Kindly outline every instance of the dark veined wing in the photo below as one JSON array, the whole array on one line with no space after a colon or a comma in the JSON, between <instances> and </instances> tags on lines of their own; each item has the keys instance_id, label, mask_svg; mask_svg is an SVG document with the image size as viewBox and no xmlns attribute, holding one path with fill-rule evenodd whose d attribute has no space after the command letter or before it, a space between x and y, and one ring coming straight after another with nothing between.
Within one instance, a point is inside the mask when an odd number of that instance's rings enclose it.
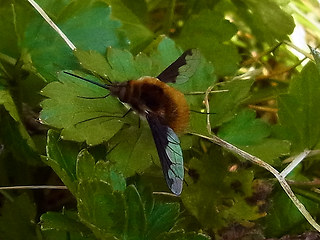
<instances>
[{"instance_id":1,"label":"dark veined wing","mask_svg":"<svg viewBox=\"0 0 320 240\"><path fill-rule=\"evenodd\" d=\"M149 112L146 114L146 118L150 126L151 130L158 153L162 167L163 172L168 186L173 193L177 195L180 195L182 191L184 175L183 157L179 139L173 130L169 127L161 124L157 116Z\"/></svg>"},{"instance_id":2,"label":"dark veined wing","mask_svg":"<svg viewBox=\"0 0 320 240\"><path fill-rule=\"evenodd\" d=\"M200 62L200 51L197 49L190 49L186 51L180 56L180 57L156 77L163 82L167 83L171 82L172 83L183 83L187 81L195 72Z\"/></svg>"}]
</instances>

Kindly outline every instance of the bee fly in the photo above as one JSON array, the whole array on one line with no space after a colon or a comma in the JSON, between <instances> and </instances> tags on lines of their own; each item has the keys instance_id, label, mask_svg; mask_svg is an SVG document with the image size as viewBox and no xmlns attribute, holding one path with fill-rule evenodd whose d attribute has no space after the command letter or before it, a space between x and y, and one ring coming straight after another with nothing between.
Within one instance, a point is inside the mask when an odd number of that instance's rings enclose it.
<instances>
[{"instance_id":1,"label":"bee fly","mask_svg":"<svg viewBox=\"0 0 320 240\"><path fill-rule=\"evenodd\" d=\"M185 52L175 61L156 77L145 76L135 80L131 80L124 82L116 82L108 84L100 84L65 71L65 73L94 84L110 91L110 95L118 98L121 102L129 104L134 111L146 118L150 127L157 150L167 184L171 191L176 195L180 195L182 191L184 175L183 157L179 139L176 135L183 133L189 125L189 108L186 100L183 94L179 91L168 85L167 83L181 83L186 82L194 73L200 60L200 52L196 49L190 49Z\"/></svg>"}]
</instances>

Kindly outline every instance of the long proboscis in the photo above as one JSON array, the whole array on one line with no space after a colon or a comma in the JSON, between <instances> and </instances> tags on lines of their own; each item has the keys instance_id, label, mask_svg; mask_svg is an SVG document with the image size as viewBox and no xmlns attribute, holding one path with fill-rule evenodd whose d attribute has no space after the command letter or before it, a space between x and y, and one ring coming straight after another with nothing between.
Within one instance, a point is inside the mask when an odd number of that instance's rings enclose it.
<instances>
[{"instance_id":1,"label":"long proboscis","mask_svg":"<svg viewBox=\"0 0 320 240\"><path fill-rule=\"evenodd\" d=\"M91 80L80 76L69 72L64 71L64 73L77 78L93 84L105 89L109 90L110 86L109 84L102 84Z\"/></svg>"}]
</instances>

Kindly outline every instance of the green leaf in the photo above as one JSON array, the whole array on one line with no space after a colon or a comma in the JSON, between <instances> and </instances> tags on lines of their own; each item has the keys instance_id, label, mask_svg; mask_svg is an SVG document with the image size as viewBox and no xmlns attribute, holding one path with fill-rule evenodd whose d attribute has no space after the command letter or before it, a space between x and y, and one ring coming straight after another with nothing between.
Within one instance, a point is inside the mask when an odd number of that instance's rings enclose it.
<instances>
[{"instance_id":1,"label":"green leaf","mask_svg":"<svg viewBox=\"0 0 320 240\"><path fill-rule=\"evenodd\" d=\"M77 196L79 217L82 222L87 225L88 228L90 228L98 239L106 239L110 238L114 236L120 238L124 231L126 226L125 205L125 200L122 194L116 191L113 191L111 187L108 183L97 180L86 180L79 183Z\"/></svg>"},{"instance_id":2,"label":"green leaf","mask_svg":"<svg viewBox=\"0 0 320 240\"><path fill-rule=\"evenodd\" d=\"M255 144L260 143L262 140L270 135L270 128L268 124L264 122L260 119L256 119L256 115L255 111L247 109L242 111L235 116L232 120L222 125L219 129L218 136L231 143L238 146L243 146Z\"/></svg>"},{"instance_id":3,"label":"green leaf","mask_svg":"<svg viewBox=\"0 0 320 240\"><path fill-rule=\"evenodd\" d=\"M76 161L79 149L75 143L61 141L59 133L53 130L48 130L47 149L47 160L45 163L51 167L64 183L72 193L74 196L76 193L77 186L76 167Z\"/></svg>"},{"instance_id":4,"label":"green leaf","mask_svg":"<svg viewBox=\"0 0 320 240\"><path fill-rule=\"evenodd\" d=\"M110 79L119 82L131 80L135 80L143 76L148 76L150 71L151 62L147 59L145 55L143 54L134 58L132 54L128 51L111 48L109 48L107 54L108 62L110 65L112 70L110 75L114 77ZM141 63L142 65L143 67L141 67ZM142 64L146 64L145 66Z\"/></svg>"},{"instance_id":5,"label":"green leaf","mask_svg":"<svg viewBox=\"0 0 320 240\"><path fill-rule=\"evenodd\" d=\"M147 217L149 217L153 210L154 205L153 192L151 186L151 184L145 181L141 180L138 175L138 181L135 181L134 183L139 193L141 200L143 204L145 213Z\"/></svg>"},{"instance_id":6,"label":"green leaf","mask_svg":"<svg viewBox=\"0 0 320 240\"><path fill-rule=\"evenodd\" d=\"M120 1L116 0L107 0L106 2L111 5L112 11L112 17L121 21L122 26L121 28L126 34L130 42L130 49L136 53L142 50L147 44L147 43L151 42L153 37L153 33L145 26L141 23L140 19L139 19L136 14L138 12L131 8L134 6L136 10L139 9L139 11L146 8L144 1L135 1L133 5L131 1L123 0ZM140 15L141 17L141 12Z\"/></svg>"},{"instance_id":7,"label":"green leaf","mask_svg":"<svg viewBox=\"0 0 320 240\"><path fill-rule=\"evenodd\" d=\"M40 115L41 120L46 124L58 128L62 128L61 137L66 140L80 141L85 141L90 145L94 145L99 144L103 141L109 140L115 133L119 131L123 124L119 119L125 113L125 109L119 101L112 97L93 99L86 99L82 97L98 97L105 96L107 92L105 89L99 87L63 73L59 73L59 78L61 82L54 82L49 84L42 90L42 94L50 99L44 100L41 104L43 109Z\"/></svg>"},{"instance_id":8,"label":"green leaf","mask_svg":"<svg viewBox=\"0 0 320 240\"><path fill-rule=\"evenodd\" d=\"M20 161L20 163L27 164L25 163L35 166L40 165L41 161L38 154L35 150L35 146L33 141L27 132L20 120L18 122L13 119L8 111L5 110L3 106L0 105L0 121L1 129L0 142L5 145L5 148L13 154L14 158Z\"/></svg>"},{"instance_id":9,"label":"green leaf","mask_svg":"<svg viewBox=\"0 0 320 240\"><path fill-rule=\"evenodd\" d=\"M78 154L77 158L76 167L76 174L78 181L87 180L94 178L95 172L95 160L89 152L85 149L84 149Z\"/></svg>"},{"instance_id":10,"label":"green leaf","mask_svg":"<svg viewBox=\"0 0 320 240\"><path fill-rule=\"evenodd\" d=\"M240 60L236 47L229 42L232 36L236 34L237 30L235 26L224 18L220 12L208 10L204 10L197 15L192 15L185 24L177 41L186 49L191 48L199 48L207 59L212 62L217 75L220 76L230 75L234 73L237 67L237 64Z\"/></svg>"},{"instance_id":11,"label":"green leaf","mask_svg":"<svg viewBox=\"0 0 320 240\"><path fill-rule=\"evenodd\" d=\"M126 177L132 176L137 173L140 173L147 169L152 163L152 159L158 159L155 145L149 128L146 123L142 123L140 128L133 126L126 128L122 130L110 140L110 146L112 150L108 155L108 157L113 164L115 169L122 173ZM158 160L155 161L158 163Z\"/></svg>"},{"instance_id":12,"label":"green leaf","mask_svg":"<svg viewBox=\"0 0 320 240\"><path fill-rule=\"evenodd\" d=\"M123 176L113 170L110 163L101 160L96 163L95 164L95 160L89 152L85 149L78 154L77 161L76 172L78 181L89 180L95 179L109 183L114 191L124 191L126 188L126 182Z\"/></svg>"},{"instance_id":13,"label":"green leaf","mask_svg":"<svg viewBox=\"0 0 320 240\"><path fill-rule=\"evenodd\" d=\"M12 57L19 57L21 53L20 52L21 37L24 35L24 31L27 24L32 18L32 16L34 13L33 9L28 6L30 5L26 2L17 2L13 3L9 1L3 1L0 7L0 21L1 23L0 28L0 32L4 34L0 41L0 52Z\"/></svg>"},{"instance_id":14,"label":"green leaf","mask_svg":"<svg viewBox=\"0 0 320 240\"><path fill-rule=\"evenodd\" d=\"M145 54L141 53L135 57L128 51L109 47L107 51L107 59L103 56L97 52L91 51L88 52L80 50L75 51L75 55L76 55L82 67L88 70L93 73L97 74L103 77L108 77L111 81L119 82L131 80L135 80L143 76L150 75L150 71L152 62Z\"/></svg>"},{"instance_id":15,"label":"green leaf","mask_svg":"<svg viewBox=\"0 0 320 240\"><path fill-rule=\"evenodd\" d=\"M290 142L285 140L266 138L270 136L271 130L269 125L260 119L256 119L255 112L252 110L246 109L237 114L232 120L222 125L218 132L218 136L222 138L230 143L235 145L247 152L252 154L271 164L275 164L277 159L282 156L290 154ZM281 164L278 161L277 164Z\"/></svg>"},{"instance_id":16,"label":"green leaf","mask_svg":"<svg viewBox=\"0 0 320 240\"><path fill-rule=\"evenodd\" d=\"M125 239L143 239L144 233L145 235L146 225L146 217L143 204L139 194L136 188L132 185L128 186L125 192L126 207L127 211L126 210L127 218L127 227L125 232L124 233Z\"/></svg>"},{"instance_id":17,"label":"green leaf","mask_svg":"<svg viewBox=\"0 0 320 240\"><path fill-rule=\"evenodd\" d=\"M106 59L103 55L95 51L89 50L91 51L86 51L78 49L74 52L74 54L77 58L82 68L88 70L93 73L103 77L108 77L110 78L111 71L110 67L111 68Z\"/></svg>"},{"instance_id":18,"label":"green leaf","mask_svg":"<svg viewBox=\"0 0 320 240\"><path fill-rule=\"evenodd\" d=\"M4 106L5 109L9 112L11 116L15 121L20 122L20 118L16 107L12 98L9 91L5 89L1 84L0 86L0 104Z\"/></svg>"},{"instance_id":19,"label":"green leaf","mask_svg":"<svg viewBox=\"0 0 320 240\"><path fill-rule=\"evenodd\" d=\"M295 26L294 21L292 16L284 11L279 3L273 0L257 1L253 0L245 1L236 1L232 1L237 7L237 14L250 28L253 34L257 39L257 41L266 42L271 45L275 44L276 39L279 41L287 39L289 34L293 32ZM288 4L286 3L282 5L285 7Z\"/></svg>"},{"instance_id":20,"label":"green leaf","mask_svg":"<svg viewBox=\"0 0 320 240\"><path fill-rule=\"evenodd\" d=\"M25 193L15 198L10 202L6 201L0 210L0 239L13 240L38 239L37 236L39 234L39 230L36 221L36 206Z\"/></svg>"},{"instance_id":21,"label":"green leaf","mask_svg":"<svg viewBox=\"0 0 320 240\"><path fill-rule=\"evenodd\" d=\"M249 94L250 89L253 83L253 80L236 80L232 81L226 82L220 90L228 90L225 92L219 92L211 94L210 103L210 112L214 114L210 118L210 122L212 127L216 127L221 125L223 123L231 120L238 112L242 102L244 101Z\"/></svg>"},{"instance_id":22,"label":"green leaf","mask_svg":"<svg viewBox=\"0 0 320 240\"><path fill-rule=\"evenodd\" d=\"M153 239L157 238L160 234L164 232L168 232L174 225L177 219L180 209L180 207L178 203L156 203L154 206L153 210L147 220L148 222L148 227L146 237L146 239Z\"/></svg>"},{"instance_id":23,"label":"green leaf","mask_svg":"<svg viewBox=\"0 0 320 240\"><path fill-rule=\"evenodd\" d=\"M3 131L4 131L2 136L5 136L3 141L8 143L6 144L14 149L19 149L16 145L20 146L24 146L24 152L21 147L21 152L16 153L19 159L30 160L29 163L33 164L37 164L38 158L35 153L36 148L34 143L32 139L28 133L21 120L16 106L10 94L10 92L0 85L0 107L2 104L5 109L2 113L2 118L1 116L3 127Z\"/></svg>"},{"instance_id":24,"label":"green leaf","mask_svg":"<svg viewBox=\"0 0 320 240\"><path fill-rule=\"evenodd\" d=\"M41 230L44 231L53 230L71 232L77 232L82 235L86 235L90 234L90 230L80 222L76 212L66 211L68 212L61 212L63 213L55 212L47 212L41 216L40 220L41 226Z\"/></svg>"},{"instance_id":25,"label":"green leaf","mask_svg":"<svg viewBox=\"0 0 320 240\"><path fill-rule=\"evenodd\" d=\"M245 199L252 195L252 190L253 172L249 170L241 169L235 172L229 171L229 164L228 157L222 154L220 149L214 146L200 159L191 159L188 166L198 177L191 178L189 175L186 175L186 181L189 185L184 190L181 197L185 207L191 214L197 218L204 228L215 231L234 222L254 220L263 216L258 213L258 207L248 205Z\"/></svg>"},{"instance_id":26,"label":"green leaf","mask_svg":"<svg viewBox=\"0 0 320 240\"><path fill-rule=\"evenodd\" d=\"M246 146L242 146L241 149L257 157L270 164L275 165L281 165L280 159L281 157L290 155L291 151L290 150L291 146L290 141L271 138L266 138L261 142L257 144Z\"/></svg>"},{"instance_id":27,"label":"green leaf","mask_svg":"<svg viewBox=\"0 0 320 240\"><path fill-rule=\"evenodd\" d=\"M298 234L305 231L310 228L310 226L302 215L297 209L292 202L288 197L283 191L274 191L275 194L272 197L272 204L269 211L267 216L263 220L266 228L265 232L267 237L280 237L289 232L292 234ZM304 204L311 215L319 215L319 204L311 200L304 197L298 195L299 200Z\"/></svg>"},{"instance_id":28,"label":"green leaf","mask_svg":"<svg viewBox=\"0 0 320 240\"><path fill-rule=\"evenodd\" d=\"M320 112L318 104L320 101L320 97L319 93L320 89L320 73L318 72L317 68L313 63L309 63L304 68L299 76L293 79L289 90L289 94L281 95L278 100L279 108L279 112L278 112L280 124L277 126L276 130L278 130L278 135L292 142L292 149L296 152L304 150L306 148L312 149L319 141L320 133L320 127L318 123L320 116Z\"/></svg>"},{"instance_id":29,"label":"green leaf","mask_svg":"<svg viewBox=\"0 0 320 240\"><path fill-rule=\"evenodd\" d=\"M109 181L113 189L113 190L118 191L124 191L126 187L126 181L122 174L118 173L115 171L111 169L109 172L109 176L110 180ZM97 164L96 169L97 172L99 172L101 163L100 165L99 163L101 162L100 160Z\"/></svg>"},{"instance_id":30,"label":"green leaf","mask_svg":"<svg viewBox=\"0 0 320 240\"><path fill-rule=\"evenodd\" d=\"M57 17L55 22L75 45L77 48L85 50L94 50L103 54L108 46L121 47L127 46L127 40L123 38L123 34L119 32L120 22L110 19L110 8L104 3L96 1L85 2L79 1L72 2L58 13L55 13ZM73 55L72 51L61 38L40 16L36 15L33 21L29 25L25 35L22 41L23 46L26 47L31 55L33 64L38 70L48 81L52 81L56 79L54 73L66 69L74 69L79 67L76 59Z\"/></svg>"}]
</instances>

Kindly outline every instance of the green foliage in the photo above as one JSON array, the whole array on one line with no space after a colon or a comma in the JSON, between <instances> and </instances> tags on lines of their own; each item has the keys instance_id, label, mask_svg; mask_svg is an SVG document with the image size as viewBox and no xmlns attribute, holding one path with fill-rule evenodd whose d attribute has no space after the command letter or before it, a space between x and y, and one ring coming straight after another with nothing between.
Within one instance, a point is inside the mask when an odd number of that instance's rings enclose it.
<instances>
[{"instance_id":1,"label":"green foliage","mask_svg":"<svg viewBox=\"0 0 320 240\"><path fill-rule=\"evenodd\" d=\"M63 129L61 134L62 138L68 140L85 141L90 145L94 145L110 139L116 132L120 130L122 126L122 122L119 122L119 118L123 115L124 110L121 109L121 104L115 99L113 98L85 99L85 97L91 97L96 96L100 97L106 95L106 90L102 89L73 77L71 77L62 72L59 75L59 80L48 85L42 90L42 94L49 98L42 102L43 111L41 113L40 117L43 123Z\"/></svg>"},{"instance_id":2,"label":"green foliage","mask_svg":"<svg viewBox=\"0 0 320 240\"><path fill-rule=\"evenodd\" d=\"M270 137L271 129L269 125L261 120L255 118L255 112L251 110L243 110L236 115L232 120L222 125L218 132L218 136L231 143L271 164L276 164L279 157L287 155L290 153L290 143L289 141L272 138ZM273 149L273 151L268 151L269 149Z\"/></svg>"},{"instance_id":3,"label":"green foliage","mask_svg":"<svg viewBox=\"0 0 320 240\"><path fill-rule=\"evenodd\" d=\"M208 60L212 61L213 65L216 70L216 74L220 76L230 75L235 72L239 58L236 48L234 45L228 43L232 37L236 32L236 27L228 21L223 18L222 14L216 11L203 10L203 11L187 20L178 39L182 46L186 48L200 48ZM217 43L221 44L212 44L212 42Z\"/></svg>"},{"instance_id":4,"label":"green foliage","mask_svg":"<svg viewBox=\"0 0 320 240\"><path fill-rule=\"evenodd\" d=\"M300 75L295 78L290 86L288 94L281 95L279 98L279 126L277 126L278 133L283 137L291 141L293 145L292 149L297 152L306 148L311 149L319 142L320 130L318 123L320 116L320 112L318 106L320 99L319 93L320 87L320 75L315 64L311 63L305 66Z\"/></svg>"},{"instance_id":5,"label":"green foliage","mask_svg":"<svg viewBox=\"0 0 320 240\"><path fill-rule=\"evenodd\" d=\"M13 199L7 200L2 207L1 211L0 222L0 234L1 238L10 240L29 239L37 239L37 235L39 234L39 230L37 225L35 222L36 213L36 209L35 205L32 201L26 194L21 194L23 195L18 196Z\"/></svg>"},{"instance_id":6,"label":"green foliage","mask_svg":"<svg viewBox=\"0 0 320 240\"><path fill-rule=\"evenodd\" d=\"M106 162L102 161L95 162L94 157L86 150L82 150L74 159L73 152L78 148L73 144L60 140L56 132L50 131L48 136L50 140L48 143L48 155L56 165L51 164L59 176L76 197L78 213L68 212L57 213L51 212L42 215L41 220L41 227L43 231L50 231L46 234L55 234L52 230L59 231L69 232L73 235L78 235L74 232L80 231L81 235L86 235L93 238L92 232L97 239L119 238L122 239L155 239L160 235L170 231L175 224L179 215L180 207L178 203L166 203L155 201L152 197L148 197L151 193L150 189L141 194L134 185L126 185L125 179L111 165ZM179 237L196 236L198 235L189 233L187 234L181 233ZM74 163L66 165L67 160ZM198 239L208 239L204 236ZM55 167L60 164L60 169Z\"/></svg>"},{"instance_id":7,"label":"green foliage","mask_svg":"<svg viewBox=\"0 0 320 240\"><path fill-rule=\"evenodd\" d=\"M127 46L127 41L121 32L117 31L120 27L120 21L110 19L110 7L98 1L85 2L81 1L76 1L52 14L56 15L55 21L64 32L68 33L68 36L77 47L84 50L94 50L104 54L107 46L122 47ZM37 69L41 69L41 73L47 81L52 81L56 79L55 72L66 69L74 69L78 67L78 63L72 52L59 36L56 33L40 16L35 15L26 28L24 36L22 39L22 46L28 49L28 53L32 55L32 63ZM80 32L78 26L82 26ZM98 22L93 19L100 19Z\"/></svg>"},{"instance_id":8,"label":"green foliage","mask_svg":"<svg viewBox=\"0 0 320 240\"><path fill-rule=\"evenodd\" d=\"M281 8L289 3L289 1L276 1L272 0L260 1L248 0L250 1L232 1L237 8L238 12L238 17L243 21L251 28L252 34L256 36L258 41L262 41L271 44L271 45L275 43L275 40L283 40L287 39L288 34L292 33L295 25L292 16L281 9Z\"/></svg>"},{"instance_id":9,"label":"green foliage","mask_svg":"<svg viewBox=\"0 0 320 240\"><path fill-rule=\"evenodd\" d=\"M303 229L308 229L308 226L300 212L295 208L294 209L293 204L289 199L283 192L279 191L274 194L272 206L270 208L269 215L262 221L265 221L267 227L266 232L267 236L273 236L275 235L280 236L287 233L287 232L298 233ZM319 204L313 201L307 197L302 196L298 196L302 203L308 206L311 214L319 214ZM287 212L290 212L290 216L288 216Z\"/></svg>"},{"instance_id":10,"label":"green foliage","mask_svg":"<svg viewBox=\"0 0 320 240\"><path fill-rule=\"evenodd\" d=\"M189 164L189 168L196 172L198 177L185 177L189 185L185 189L182 195L182 200L185 206L199 221L205 228L213 230L218 229L229 224L226 219L238 222L253 220L261 217L256 206L251 206L244 200L252 195L252 190L253 172L250 170L242 170L238 172L230 172L228 168L228 158L224 157L220 151L214 151L213 149L206 155L199 159L192 158Z\"/></svg>"},{"instance_id":11,"label":"green foliage","mask_svg":"<svg viewBox=\"0 0 320 240\"><path fill-rule=\"evenodd\" d=\"M263 169L251 165L247 161L193 135L179 136L183 150L186 181L181 197L170 195L162 174L155 145L148 124L113 96L108 96L108 90L65 73L75 74L101 84L139 79L144 76L157 76L188 48L199 48L201 55L195 73L186 83L169 84L185 94L190 110L190 123L187 131L207 135L208 118L212 132L221 138L281 170L287 165L286 157L293 157L305 149L318 150L320 145L319 109L320 75L320 54L316 49L310 48L315 61L291 69L298 60L281 41L288 40L297 21L316 36L320 36L314 19L318 20L313 1L303 5L297 1L252 1L157 0L153 1L137 0L37 1L77 48L71 50L62 39L26 1L3 0L0 8L0 160L0 186L48 184L60 185L62 181L69 191L56 192L52 190L31 192L0 190L0 239L60 239L64 240L105 239L168 239L187 240L226 239L230 233L238 239L255 239L257 232L267 238L275 238L287 234L299 234L311 228L280 187L273 182L271 186L265 182L273 177ZM295 168L288 177L295 185L295 192L313 216L318 220L320 197L313 189L311 180L319 178L319 155L313 155ZM210 86L213 91L208 93L209 115L205 114L204 95ZM308 20L309 11L313 16L312 22Z\"/></svg>"}]
</instances>

